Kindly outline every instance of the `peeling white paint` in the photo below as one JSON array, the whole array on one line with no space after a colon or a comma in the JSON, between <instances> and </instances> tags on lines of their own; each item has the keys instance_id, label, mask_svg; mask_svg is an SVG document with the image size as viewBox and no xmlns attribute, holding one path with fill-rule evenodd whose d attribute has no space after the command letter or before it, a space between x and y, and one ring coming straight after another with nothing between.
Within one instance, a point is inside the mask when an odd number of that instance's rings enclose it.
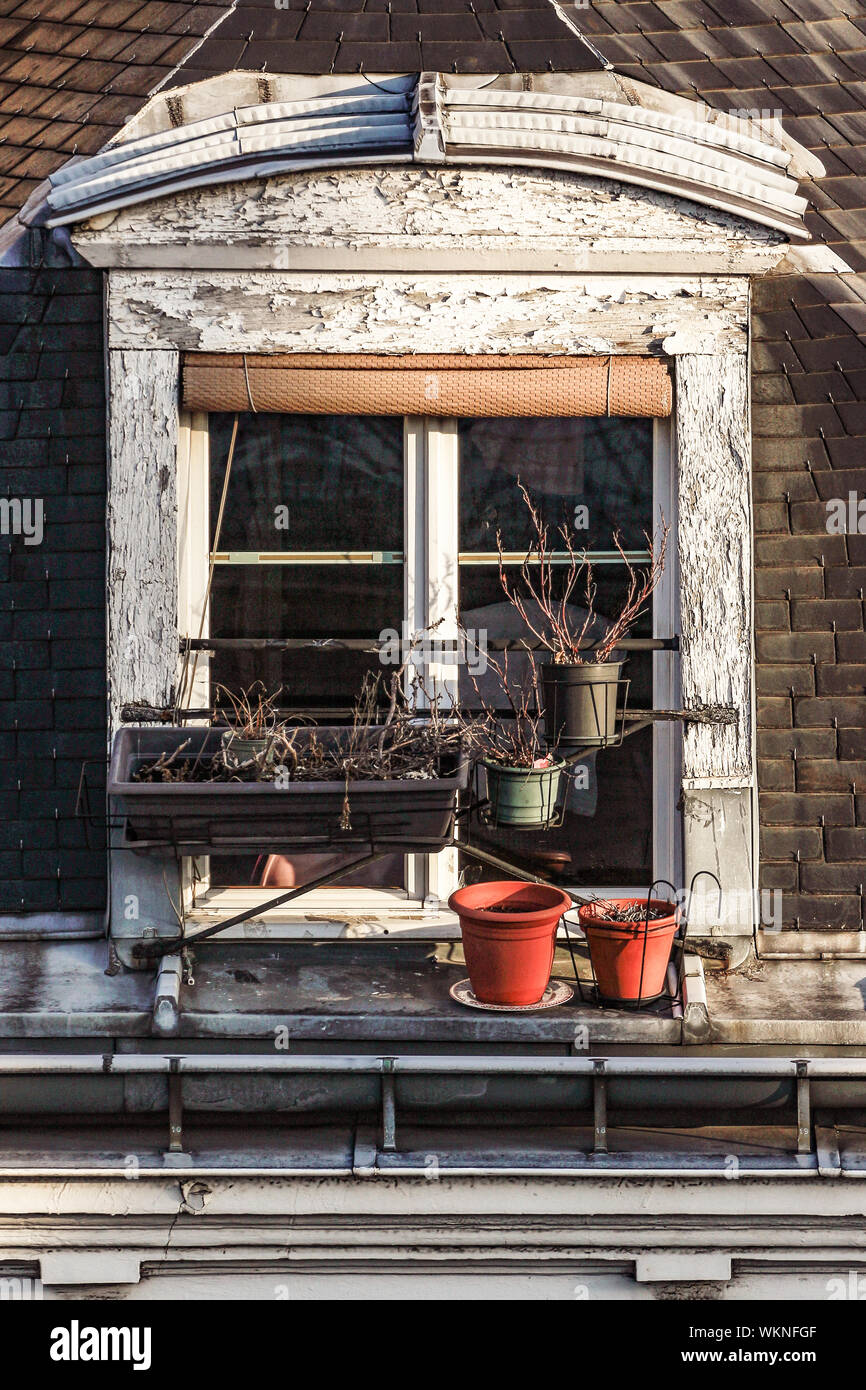
<instances>
[{"instance_id":1,"label":"peeling white paint","mask_svg":"<svg viewBox=\"0 0 866 1390\"><path fill-rule=\"evenodd\" d=\"M424 352L588 354L599 353L662 353L664 341L688 327L716 352L746 353L749 284L742 276L642 277L487 275L480 282L464 276L233 272L190 273L113 271L109 281L109 343L112 348L153 348L221 352Z\"/></svg>"}]
</instances>

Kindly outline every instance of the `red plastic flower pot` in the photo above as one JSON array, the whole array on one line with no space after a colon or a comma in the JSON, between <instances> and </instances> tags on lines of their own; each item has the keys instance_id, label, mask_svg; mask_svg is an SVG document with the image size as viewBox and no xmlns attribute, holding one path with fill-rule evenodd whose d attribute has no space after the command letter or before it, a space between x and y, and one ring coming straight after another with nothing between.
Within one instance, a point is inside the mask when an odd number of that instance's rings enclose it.
<instances>
[{"instance_id":1,"label":"red plastic flower pot","mask_svg":"<svg viewBox=\"0 0 866 1390\"><path fill-rule=\"evenodd\" d=\"M557 927L562 915L573 907L570 895L552 886L507 880L473 884L457 890L449 899L449 907L459 915L466 963L473 992L479 1002L502 1005L532 1005L540 1002L548 985L553 962Z\"/></svg>"},{"instance_id":2,"label":"red plastic flower pot","mask_svg":"<svg viewBox=\"0 0 866 1390\"><path fill-rule=\"evenodd\" d=\"M666 901L650 900L650 908L666 911L666 916L655 920L632 922L615 922L602 917L594 904L579 908L579 921L587 939L594 973L600 995L607 1000L618 1002L646 1002L664 993L667 968L678 923L676 906ZM604 906L615 913L616 908L625 909L637 904L645 908L647 900L630 898L606 900Z\"/></svg>"}]
</instances>

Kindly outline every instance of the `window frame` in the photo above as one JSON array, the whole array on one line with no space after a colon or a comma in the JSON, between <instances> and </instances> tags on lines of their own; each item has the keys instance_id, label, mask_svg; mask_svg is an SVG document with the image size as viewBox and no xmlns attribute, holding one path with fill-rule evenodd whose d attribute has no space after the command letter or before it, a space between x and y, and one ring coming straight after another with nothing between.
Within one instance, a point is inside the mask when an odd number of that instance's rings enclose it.
<instances>
[{"instance_id":1,"label":"window frame","mask_svg":"<svg viewBox=\"0 0 866 1390\"><path fill-rule=\"evenodd\" d=\"M456 644L459 559L459 443L457 418L408 416L404 418L404 620L413 633L437 624L437 641ZM448 849L434 855L406 855L405 890L332 886L314 890L297 902L269 912L226 933L226 939L261 937L274 940L305 938L408 936L436 939L459 936L458 918L447 909L448 896L458 886L457 849ZM181 412L178 458L178 632L208 636L210 612L200 613L209 565L209 437L207 412ZM653 724L653 876L678 884L682 870L681 817L677 805L681 767L679 725L662 721ZM653 421L653 515L663 512L671 528L668 565L652 600L652 632L658 638L679 632L679 583L677 546L675 433L671 416ZM188 925L203 925L273 898L273 889L250 886L211 887L208 859L183 860L182 889ZM677 651L653 651L653 707L672 708L679 704L679 663ZM210 700L210 657L201 653L190 704L206 706ZM434 680L457 692L458 666L436 663L423 670L428 683ZM648 883L583 888L613 896L645 896Z\"/></svg>"}]
</instances>

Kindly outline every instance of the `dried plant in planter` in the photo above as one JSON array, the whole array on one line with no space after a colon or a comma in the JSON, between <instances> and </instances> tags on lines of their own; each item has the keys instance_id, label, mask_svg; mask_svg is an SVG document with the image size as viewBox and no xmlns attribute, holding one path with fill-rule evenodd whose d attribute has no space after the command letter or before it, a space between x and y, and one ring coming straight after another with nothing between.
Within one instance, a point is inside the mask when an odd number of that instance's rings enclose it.
<instances>
[{"instance_id":1,"label":"dried plant in planter","mask_svg":"<svg viewBox=\"0 0 866 1390\"><path fill-rule=\"evenodd\" d=\"M557 818L565 765L548 750L543 732L538 670L532 654L528 652L528 667L519 680L511 674L506 650L501 664L488 655L487 662L505 698L506 710L495 710L482 694L474 677L473 682L483 713L481 719L464 722L464 741L485 768L488 807L481 817L496 825L528 828L548 826Z\"/></svg>"},{"instance_id":2,"label":"dried plant in planter","mask_svg":"<svg viewBox=\"0 0 866 1390\"><path fill-rule=\"evenodd\" d=\"M482 694L476 679L471 677L483 714L479 720L464 719L464 738L474 755L489 763L529 770L540 765L549 765L550 757L542 730L541 696L537 665L529 652L527 671L518 679L509 668L509 653L505 651L501 664L488 654L487 665L506 701L506 710L496 710Z\"/></svg>"},{"instance_id":3,"label":"dried plant in planter","mask_svg":"<svg viewBox=\"0 0 866 1390\"><path fill-rule=\"evenodd\" d=\"M466 723L457 718L453 706L443 710L441 694L429 699L419 676L415 675L406 689L408 659L385 680L382 673L368 673L353 709L352 724L338 736L338 743L333 751L337 772L345 784L342 829L351 829L349 787L351 782L365 780L426 780L440 777L449 763L455 765L466 739ZM420 702L422 694L427 699L423 707Z\"/></svg>"},{"instance_id":4,"label":"dried plant in planter","mask_svg":"<svg viewBox=\"0 0 866 1390\"><path fill-rule=\"evenodd\" d=\"M280 723L277 701L282 691L282 686L269 695L263 682L259 680L248 688L236 694L220 683L216 688L217 694L223 696L231 708L234 719L232 732L245 739L268 738Z\"/></svg>"},{"instance_id":5,"label":"dried plant in planter","mask_svg":"<svg viewBox=\"0 0 866 1390\"><path fill-rule=\"evenodd\" d=\"M623 561L628 579L628 589L617 616L611 620L600 618L595 608L596 588L592 565L576 542L576 534L564 523L556 530L569 556L566 565L554 563L549 527L521 480L517 484L530 515L534 535L520 570L523 593L509 578L505 565L501 532L497 532L500 580L504 594L532 633L557 664L600 664L610 661L618 643L625 638L646 610L647 602L660 582L665 566L667 544L670 528L662 515L658 542L644 531L650 556L649 564L644 568L635 567L625 553L619 532L613 534L613 542ZM568 607L577 595L583 599L585 617L574 626ZM565 571L561 596L555 597L555 577ZM600 620L607 628L600 640L592 641ZM528 603L540 613L543 621L530 616Z\"/></svg>"},{"instance_id":6,"label":"dried plant in planter","mask_svg":"<svg viewBox=\"0 0 866 1390\"><path fill-rule=\"evenodd\" d=\"M592 565L576 541L575 533L565 523L556 530L569 557L563 565L554 562L549 527L520 479L517 483L529 513L534 535L521 567L519 587L510 579L505 566L501 533L497 533L500 581L504 593L527 628L552 658L542 666L547 740L567 748L603 746L616 739L618 692L622 662L613 660L618 646L642 615L664 572L669 528L662 514L658 539L644 533L650 557L647 566L635 566L626 554L619 532L613 534L613 543L623 562L628 588L617 614L610 620L596 613L596 585ZM574 618L571 603L577 596L583 600L582 618Z\"/></svg>"},{"instance_id":7,"label":"dried plant in planter","mask_svg":"<svg viewBox=\"0 0 866 1390\"><path fill-rule=\"evenodd\" d=\"M229 773L245 769L261 777L269 767L282 761L288 750L289 733L276 705L283 688L269 694L263 682L257 681L247 689L236 694L223 685L217 685L217 694L223 696L232 710L234 724L224 733L221 758Z\"/></svg>"},{"instance_id":8,"label":"dried plant in planter","mask_svg":"<svg viewBox=\"0 0 866 1390\"><path fill-rule=\"evenodd\" d=\"M239 694L218 686L235 717L235 726L225 730L221 747L210 757L183 758L190 741L137 770L135 781L207 781L342 782L432 779L440 776L443 765L456 765L465 728L439 698L429 699L416 679L405 689L409 658L389 675L368 673L354 705L352 722L347 727L320 729L302 717L289 720L280 716L277 703L281 690L269 694L261 681ZM423 692L429 704L423 708L419 697Z\"/></svg>"},{"instance_id":9,"label":"dried plant in planter","mask_svg":"<svg viewBox=\"0 0 866 1390\"><path fill-rule=\"evenodd\" d=\"M170 845L183 852L233 852L232 846L251 846L263 851L286 847L360 845L379 851L389 846L406 853L437 851L450 843L459 794L469 787L469 760L461 749L462 726L436 703L426 711L414 690L404 691L401 680L406 671L390 668L367 678L347 726L299 726L281 718L269 727L268 740L279 740L281 762L264 762L259 756L240 766L226 750L224 726L125 728L118 731L112 752L108 795L121 798L127 833L132 839ZM268 706L276 711L275 696Z\"/></svg>"}]
</instances>

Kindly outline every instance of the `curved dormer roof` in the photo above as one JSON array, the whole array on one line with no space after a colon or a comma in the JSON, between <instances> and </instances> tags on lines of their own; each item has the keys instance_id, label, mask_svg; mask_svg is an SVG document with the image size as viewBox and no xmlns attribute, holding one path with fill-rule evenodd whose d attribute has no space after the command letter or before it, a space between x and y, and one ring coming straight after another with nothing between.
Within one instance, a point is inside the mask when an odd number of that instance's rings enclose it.
<instances>
[{"instance_id":1,"label":"curved dormer roof","mask_svg":"<svg viewBox=\"0 0 866 1390\"><path fill-rule=\"evenodd\" d=\"M822 175L821 163L780 131L718 113L706 106L607 71L560 74L477 76L438 73L312 77L236 72L157 95L122 133L96 156L71 164L51 176L49 226L79 222L111 210L208 184L266 177L285 171L372 163L517 164L603 176L687 198L802 238L807 235L803 221L807 201L797 192L799 178Z\"/></svg>"}]
</instances>

